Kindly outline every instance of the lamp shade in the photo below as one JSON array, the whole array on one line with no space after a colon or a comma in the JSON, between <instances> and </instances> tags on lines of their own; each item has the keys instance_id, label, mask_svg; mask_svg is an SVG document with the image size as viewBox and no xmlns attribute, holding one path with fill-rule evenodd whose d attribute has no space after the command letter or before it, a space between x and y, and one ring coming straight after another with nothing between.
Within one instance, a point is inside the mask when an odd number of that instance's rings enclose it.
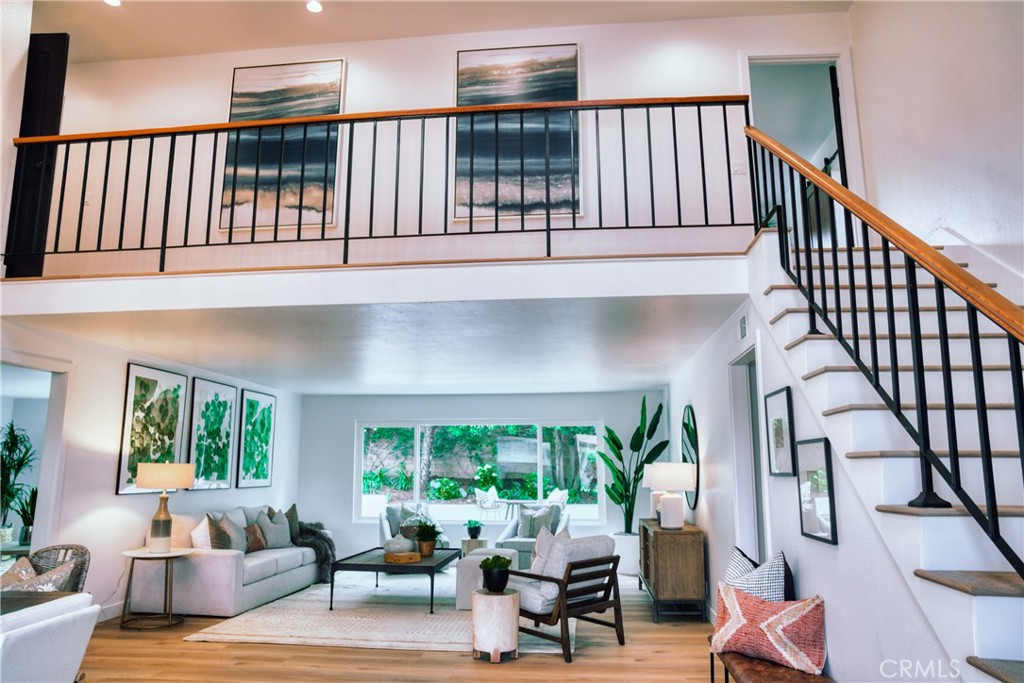
<instances>
[{"instance_id":1,"label":"lamp shade","mask_svg":"<svg viewBox=\"0 0 1024 683\"><path fill-rule=\"evenodd\" d=\"M138 467L136 486L143 489L160 489L164 490L191 487L194 482L194 463L140 463Z\"/></svg>"},{"instance_id":2,"label":"lamp shade","mask_svg":"<svg viewBox=\"0 0 1024 683\"><path fill-rule=\"evenodd\" d=\"M679 491L694 490L696 486L696 467L693 463L669 462L651 463L646 467L642 485L656 490L671 491Z\"/></svg>"}]
</instances>

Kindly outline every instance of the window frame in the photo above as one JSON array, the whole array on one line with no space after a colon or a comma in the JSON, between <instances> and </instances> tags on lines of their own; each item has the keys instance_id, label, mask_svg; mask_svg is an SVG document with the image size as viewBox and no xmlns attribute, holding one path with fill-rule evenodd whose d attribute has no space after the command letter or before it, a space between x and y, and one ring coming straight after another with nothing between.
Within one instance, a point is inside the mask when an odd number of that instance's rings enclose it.
<instances>
[{"instance_id":1,"label":"window frame","mask_svg":"<svg viewBox=\"0 0 1024 683\"><path fill-rule=\"evenodd\" d=\"M536 473L538 482L543 482L543 433L545 427L593 426L598 443L597 450L601 450L601 438L605 431L605 422L600 419L545 419L541 420L488 418L462 419L356 419L354 432L353 485L352 520L356 523L369 523L377 521L377 515L363 515L362 484L364 460L363 438L365 428L413 428L413 467L415 474L413 488L413 501L431 506L432 502L421 496L419 470L421 439L421 428L431 426L459 425L476 426L509 425L531 425L536 427ZM597 516L593 518L588 517L581 521L586 524L604 524L606 520L606 505L607 495L604 489L607 477L599 459L597 465L596 505ZM444 523L455 523L463 520L435 516L438 521ZM571 511L572 507L582 504L568 504L566 508Z\"/></svg>"}]
</instances>

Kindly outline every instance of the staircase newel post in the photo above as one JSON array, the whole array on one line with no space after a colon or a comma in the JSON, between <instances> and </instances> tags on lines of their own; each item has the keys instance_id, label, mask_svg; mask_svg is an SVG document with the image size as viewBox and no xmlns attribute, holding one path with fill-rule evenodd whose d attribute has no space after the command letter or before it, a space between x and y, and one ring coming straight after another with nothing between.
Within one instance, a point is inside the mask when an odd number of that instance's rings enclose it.
<instances>
[{"instance_id":1,"label":"staircase newel post","mask_svg":"<svg viewBox=\"0 0 1024 683\"><path fill-rule=\"evenodd\" d=\"M926 455L931 451L927 398L925 387L925 376L916 272L916 263L906 255L905 263L909 321L911 341L912 369L914 384L922 490L920 494L908 503L909 507L928 508L948 508L952 505L940 497L934 490L933 470ZM890 336L895 337L895 329L890 329Z\"/></svg>"}]
</instances>

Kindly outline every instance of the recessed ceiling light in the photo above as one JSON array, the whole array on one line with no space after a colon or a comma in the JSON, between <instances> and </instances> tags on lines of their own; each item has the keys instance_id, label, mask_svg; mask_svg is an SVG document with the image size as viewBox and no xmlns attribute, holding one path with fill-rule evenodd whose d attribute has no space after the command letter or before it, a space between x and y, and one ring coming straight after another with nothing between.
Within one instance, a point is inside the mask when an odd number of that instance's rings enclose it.
<instances>
[{"instance_id":1,"label":"recessed ceiling light","mask_svg":"<svg viewBox=\"0 0 1024 683\"><path fill-rule=\"evenodd\" d=\"M115 7L119 7L121 4L121 0L103 0L104 3L110 6Z\"/></svg>"},{"instance_id":2,"label":"recessed ceiling light","mask_svg":"<svg viewBox=\"0 0 1024 683\"><path fill-rule=\"evenodd\" d=\"M306 4L307 10L313 13L319 13L323 11L323 7L321 3L317 0L309 0Z\"/></svg>"}]
</instances>

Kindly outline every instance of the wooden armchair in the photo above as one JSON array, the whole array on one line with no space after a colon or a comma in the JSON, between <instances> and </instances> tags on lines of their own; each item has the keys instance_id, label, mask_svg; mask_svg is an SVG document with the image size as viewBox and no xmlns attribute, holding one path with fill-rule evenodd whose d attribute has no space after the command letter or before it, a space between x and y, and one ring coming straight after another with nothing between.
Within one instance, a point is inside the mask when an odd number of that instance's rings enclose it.
<instances>
[{"instance_id":1,"label":"wooden armchair","mask_svg":"<svg viewBox=\"0 0 1024 683\"><path fill-rule=\"evenodd\" d=\"M573 618L614 628L620 645L625 645L622 614L617 574L619 555L609 555L601 557L568 562L561 578L514 570L509 573L514 578L511 586L520 591L520 616L532 621L535 628L542 623L551 626L560 624L560 635L555 635L521 625L519 631L562 644L563 657L568 664L572 661L568 619ZM545 598L541 591L544 584L557 587L557 594L553 601ZM610 609L613 613L613 621L602 620L590 615L605 612Z\"/></svg>"}]
</instances>

